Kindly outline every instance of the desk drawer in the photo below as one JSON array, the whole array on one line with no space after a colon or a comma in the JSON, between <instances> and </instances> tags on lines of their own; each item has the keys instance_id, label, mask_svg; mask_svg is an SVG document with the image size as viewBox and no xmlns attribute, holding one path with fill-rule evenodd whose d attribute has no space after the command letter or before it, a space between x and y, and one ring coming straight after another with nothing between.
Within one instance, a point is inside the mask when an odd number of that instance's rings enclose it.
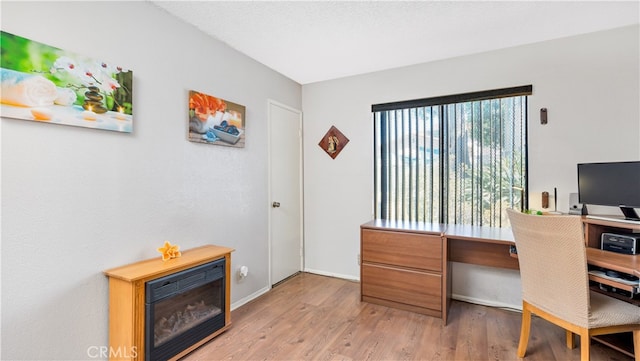
<instances>
[{"instance_id":1,"label":"desk drawer","mask_svg":"<svg viewBox=\"0 0 640 361\"><path fill-rule=\"evenodd\" d=\"M441 275L416 271L397 269L390 267L363 264L361 277L362 285L362 295L419 307L440 311L442 308L441 285L442 280Z\"/></svg>"},{"instance_id":2,"label":"desk drawer","mask_svg":"<svg viewBox=\"0 0 640 361\"><path fill-rule=\"evenodd\" d=\"M381 231L364 229L362 231L362 262L372 262L426 270L438 271L442 271L442 239L438 236L410 233Z\"/></svg>"}]
</instances>

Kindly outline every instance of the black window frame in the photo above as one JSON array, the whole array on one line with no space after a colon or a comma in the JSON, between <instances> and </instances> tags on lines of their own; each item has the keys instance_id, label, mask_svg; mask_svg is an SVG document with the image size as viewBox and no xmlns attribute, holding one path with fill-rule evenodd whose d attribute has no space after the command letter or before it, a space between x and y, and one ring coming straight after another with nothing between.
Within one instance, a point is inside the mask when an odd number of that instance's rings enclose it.
<instances>
[{"instance_id":1,"label":"black window frame","mask_svg":"<svg viewBox=\"0 0 640 361\"><path fill-rule=\"evenodd\" d=\"M376 137L377 131L375 117L376 112L395 111L423 107L439 107L440 111L439 118L439 131L444 132L446 117L443 111L445 107L452 104L472 102L522 96L524 100L524 116L522 128L523 136L524 168L523 183L519 186L523 189L520 194L520 207L528 210L528 174L529 166L528 161L529 157L528 146L528 96L533 95L533 85L524 85L513 87L496 89L434 97L387 103L376 104L372 105L371 109L374 116L374 153L379 147ZM441 188L439 199L439 223L447 223L447 218L448 207L445 202L444 192ZM445 163L444 136L439 136L440 144L439 164L442 168ZM374 194L374 210L377 218L385 218L378 215L377 194ZM378 192L379 186L377 176L374 176L374 191ZM374 174L377 174L377 153L374 157ZM440 171L440 180L445 188L444 172ZM388 159L382 159L385 165ZM385 211L380 213L389 214ZM386 156L382 153L381 157Z\"/></svg>"}]
</instances>

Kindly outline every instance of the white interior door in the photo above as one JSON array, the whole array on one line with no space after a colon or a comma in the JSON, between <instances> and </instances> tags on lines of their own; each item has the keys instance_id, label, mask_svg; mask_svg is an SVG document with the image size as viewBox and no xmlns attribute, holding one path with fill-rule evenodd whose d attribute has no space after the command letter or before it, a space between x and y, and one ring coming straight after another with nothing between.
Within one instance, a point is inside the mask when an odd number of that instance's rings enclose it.
<instances>
[{"instance_id":1,"label":"white interior door","mask_svg":"<svg viewBox=\"0 0 640 361\"><path fill-rule=\"evenodd\" d=\"M303 225L302 188L302 112L273 101L269 101L269 181L270 195L269 210L270 274L271 286L302 270Z\"/></svg>"}]
</instances>

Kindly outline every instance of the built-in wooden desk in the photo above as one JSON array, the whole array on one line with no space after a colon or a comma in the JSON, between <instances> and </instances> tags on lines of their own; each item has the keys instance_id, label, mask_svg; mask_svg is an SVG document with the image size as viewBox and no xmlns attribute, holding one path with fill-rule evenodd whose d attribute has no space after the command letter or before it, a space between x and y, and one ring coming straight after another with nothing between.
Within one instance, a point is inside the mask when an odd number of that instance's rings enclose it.
<instances>
[{"instance_id":1,"label":"built-in wooden desk","mask_svg":"<svg viewBox=\"0 0 640 361\"><path fill-rule=\"evenodd\" d=\"M413 222L398 222L383 220L374 220L361 225L361 284L362 300L416 311L442 318L446 325L451 293L451 279L450 262L456 262L519 270L518 260L510 250L515 244L511 230L507 228ZM621 232L640 231L640 224L636 224L594 219L583 217L587 250L587 260L590 265L626 273L640 275L640 255L627 255L600 250L600 237L603 232ZM421 279L415 273L428 275L430 280L439 279L437 286L426 287L420 282L406 282L400 279L404 275L411 275L417 281ZM442 262L440 267L419 265L420 257L427 259L437 259ZM430 301L427 306L422 299L412 297L412 290L419 294L427 294ZM611 346L633 357L628 349L607 343ZM640 304L627 298L625 301ZM595 279L590 275L591 280L600 281ZM434 302L440 298L441 303Z\"/></svg>"},{"instance_id":2,"label":"built-in wooden desk","mask_svg":"<svg viewBox=\"0 0 640 361\"><path fill-rule=\"evenodd\" d=\"M361 300L364 301L425 314L440 318L446 323L450 287L448 278L447 245L443 238L444 226L437 224L414 222L401 222L382 220L375 220L361 226L361 260L360 264L361 292Z\"/></svg>"},{"instance_id":3,"label":"built-in wooden desk","mask_svg":"<svg viewBox=\"0 0 640 361\"><path fill-rule=\"evenodd\" d=\"M446 321L451 291L450 282L451 278L449 262L456 262L519 270L518 260L510 251L515 244L511 230L507 228L432 223L374 220L361 226L361 247L362 251L361 274L362 287L366 288L371 280L363 270L372 262L384 266L392 265L397 268L420 269L414 264L404 264L404 255L400 254L393 255L402 244L403 236L411 236L414 241L417 235L429 236L430 246L420 251L440 257L443 262L441 268L429 270L441 276L441 287L436 296L442 296L442 304L437 306L435 315ZM600 250L600 237L603 232L619 232L640 231L640 224L619 222L582 217L585 228L585 238L587 245L587 262L591 265L626 273L640 275L640 255L628 255ZM373 261L370 258L371 252L367 250L367 237L372 231L386 232L376 239L377 244L388 242L393 247L377 249ZM380 252L390 252L385 257L391 257L393 261L379 261ZM442 242L441 246L433 247L434 237ZM385 235L394 236L385 242ZM640 305L640 301L626 300ZM370 298L365 294L364 299ZM378 287L385 287L384 283ZM406 247L403 252L407 252Z\"/></svg>"},{"instance_id":4,"label":"built-in wooden desk","mask_svg":"<svg viewBox=\"0 0 640 361\"><path fill-rule=\"evenodd\" d=\"M391 221L377 219L361 225L361 300L422 313L441 318L446 325L451 296L451 262L458 262L512 269L518 269L518 260L510 255L510 247L514 245L513 236L510 229L461 225L414 222Z\"/></svg>"}]
</instances>

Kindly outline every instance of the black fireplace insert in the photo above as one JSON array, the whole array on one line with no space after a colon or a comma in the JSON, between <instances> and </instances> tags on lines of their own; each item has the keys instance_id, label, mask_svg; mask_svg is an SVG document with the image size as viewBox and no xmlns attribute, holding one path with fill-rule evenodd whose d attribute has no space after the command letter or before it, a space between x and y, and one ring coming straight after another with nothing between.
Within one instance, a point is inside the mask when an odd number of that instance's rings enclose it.
<instances>
[{"instance_id":1,"label":"black fireplace insert","mask_svg":"<svg viewBox=\"0 0 640 361\"><path fill-rule=\"evenodd\" d=\"M145 332L145 361L151 361L166 360L176 355L225 326L225 258L218 260L163 277L146 283Z\"/></svg>"}]
</instances>

